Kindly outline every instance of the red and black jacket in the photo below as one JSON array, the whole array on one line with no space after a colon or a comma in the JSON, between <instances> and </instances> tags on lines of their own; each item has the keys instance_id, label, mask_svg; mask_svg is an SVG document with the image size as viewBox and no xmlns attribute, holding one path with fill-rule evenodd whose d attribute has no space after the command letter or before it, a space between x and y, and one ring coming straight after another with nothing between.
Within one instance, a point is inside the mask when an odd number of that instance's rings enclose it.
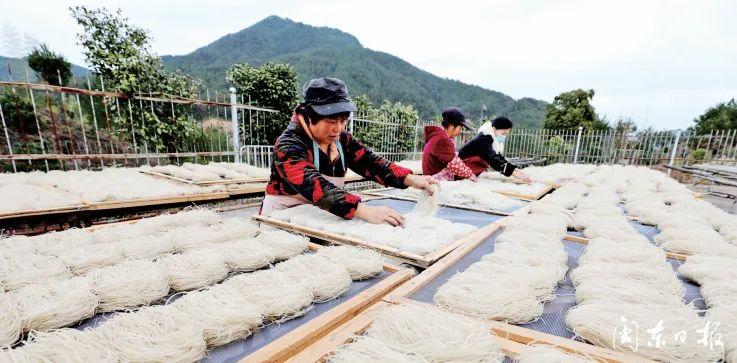
<instances>
[{"instance_id":1,"label":"red and black jacket","mask_svg":"<svg viewBox=\"0 0 737 363\"><path fill-rule=\"evenodd\" d=\"M331 162L329 156L321 150L318 151L320 170L315 169L312 141L299 124L294 116L288 127L278 138L275 144L270 179L265 192L270 195L301 195L320 208L347 219L352 219L361 200L360 197L332 184L320 175L343 177L346 172L339 157ZM344 152L346 168L350 169L364 177L386 186L405 189L404 178L413 172L375 154L344 130L339 137Z\"/></svg>"}]
</instances>

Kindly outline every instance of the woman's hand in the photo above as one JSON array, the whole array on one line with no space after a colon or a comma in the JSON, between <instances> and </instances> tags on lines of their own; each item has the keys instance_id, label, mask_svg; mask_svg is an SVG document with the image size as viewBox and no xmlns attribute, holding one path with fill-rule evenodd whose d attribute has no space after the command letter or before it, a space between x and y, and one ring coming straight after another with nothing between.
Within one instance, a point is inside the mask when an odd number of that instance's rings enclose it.
<instances>
[{"instance_id":1,"label":"woman's hand","mask_svg":"<svg viewBox=\"0 0 737 363\"><path fill-rule=\"evenodd\" d=\"M359 203L354 216L368 222L374 224L382 224L387 223L393 226L404 226L404 216L398 212L386 206L371 206L364 203Z\"/></svg>"},{"instance_id":2,"label":"woman's hand","mask_svg":"<svg viewBox=\"0 0 737 363\"><path fill-rule=\"evenodd\" d=\"M409 187L412 187L423 190L429 194L429 195L433 195L435 189L431 187L438 182L431 176L427 176L415 175L411 174L406 176L404 180L404 184Z\"/></svg>"},{"instance_id":3,"label":"woman's hand","mask_svg":"<svg viewBox=\"0 0 737 363\"><path fill-rule=\"evenodd\" d=\"M531 183L532 181L532 179L525 173L519 169L515 169L513 173L512 172L512 176L526 183Z\"/></svg>"}]
</instances>

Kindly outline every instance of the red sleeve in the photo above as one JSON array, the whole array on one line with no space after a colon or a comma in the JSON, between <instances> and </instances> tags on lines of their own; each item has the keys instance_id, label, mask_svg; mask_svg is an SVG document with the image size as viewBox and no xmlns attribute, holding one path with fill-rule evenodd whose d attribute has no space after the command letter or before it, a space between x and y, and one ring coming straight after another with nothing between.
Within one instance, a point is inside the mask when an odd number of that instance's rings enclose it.
<instances>
[{"instance_id":1,"label":"red sleeve","mask_svg":"<svg viewBox=\"0 0 737 363\"><path fill-rule=\"evenodd\" d=\"M408 187L404 183L405 177L413 172L410 169L402 167L374 153L351 135L346 132L346 165L352 170L366 178L372 180L385 186L399 188L403 189Z\"/></svg>"},{"instance_id":2,"label":"red sleeve","mask_svg":"<svg viewBox=\"0 0 737 363\"><path fill-rule=\"evenodd\" d=\"M456 156L448 163L447 168L452 174L459 178L466 179L475 179L475 175L471 169L457 156Z\"/></svg>"}]
</instances>

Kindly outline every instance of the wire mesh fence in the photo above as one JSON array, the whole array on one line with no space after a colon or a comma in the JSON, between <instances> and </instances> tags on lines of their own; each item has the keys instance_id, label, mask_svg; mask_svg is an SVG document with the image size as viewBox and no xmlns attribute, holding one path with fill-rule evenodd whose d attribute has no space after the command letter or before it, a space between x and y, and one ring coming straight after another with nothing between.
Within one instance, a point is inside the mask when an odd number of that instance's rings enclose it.
<instances>
[{"instance_id":1,"label":"wire mesh fence","mask_svg":"<svg viewBox=\"0 0 737 363\"><path fill-rule=\"evenodd\" d=\"M0 171L62 170L111 166L133 166L206 161L204 160L232 161L234 157L232 120L236 119L240 124L242 142L266 142L258 133L266 114L274 114L273 110L222 100L216 95L215 101L185 98L153 93L130 96L98 88L88 79L86 88L63 87L23 82L0 82L0 124L3 130L0 146ZM244 132L251 129L250 136Z\"/></svg>"},{"instance_id":2,"label":"wire mesh fence","mask_svg":"<svg viewBox=\"0 0 737 363\"><path fill-rule=\"evenodd\" d=\"M237 154L246 163L267 168L272 162L273 147L265 131L272 126L277 111L248 105L246 95L235 95L235 100L221 93L206 93L204 99L190 99L169 95L150 93L131 96L104 90L103 85L87 80L85 88L64 87L18 82L0 82L0 120L3 131L0 138L0 171L63 170L112 166L130 166L212 161L234 161ZM698 135L692 130L651 131L516 129L505 139L504 152L509 157L528 159L544 159L546 163L575 163L654 165L662 164L687 165L704 162L737 163L737 130L720 130ZM357 114L348 124L348 131L378 154L393 161L420 160L424 146L424 127L434 123L388 115L373 115ZM475 135L475 131L465 131L455 139L458 148ZM238 134L238 150L234 149L233 132Z\"/></svg>"}]
</instances>

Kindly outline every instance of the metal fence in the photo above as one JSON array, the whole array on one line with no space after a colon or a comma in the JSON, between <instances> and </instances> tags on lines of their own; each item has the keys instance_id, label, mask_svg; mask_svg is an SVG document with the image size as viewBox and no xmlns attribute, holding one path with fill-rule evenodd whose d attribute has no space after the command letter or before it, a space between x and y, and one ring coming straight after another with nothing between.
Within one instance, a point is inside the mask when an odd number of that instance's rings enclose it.
<instances>
[{"instance_id":1,"label":"metal fence","mask_svg":"<svg viewBox=\"0 0 737 363\"><path fill-rule=\"evenodd\" d=\"M61 87L23 82L0 82L0 167L0 171L64 170L110 166L130 166L193 162L201 162L205 160L232 161L239 155L235 150L233 120L239 123L237 140L243 143L265 142L258 130L262 129L267 115L277 111L236 102L237 96L232 94L230 100L220 100L218 94L215 101L206 100L155 94L138 94L131 96L99 89L88 79L86 88Z\"/></svg>"},{"instance_id":2,"label":"metal fence","mask_svg":"<svg viewBox=\"0 0 737 363\"><path fill-rule=\"evenodd\" d=\"M98 88L88 81L86 88L59 87L32 83L0 82L0 120L3 131L0 136L0 171L17 171L94 168L106 166L134 166L206 161L233 161L238 159L257 166L266 167L272 163L273 146L268 144L264 130L276 111L246 104L244 95L230 94L229 100L219 94L215 94L215 101L198 99L186 99L167 95L143 94L128 96ZM737 130L722 130L700 135L690 130L648 131L515 129L506 139L505 156L527 159L545 159L545 163L578 163L655 165L662 164L687 165L702 162L737 163ZM394 161L406 159L420 160L424 144L424 127L432 123L418 120L411 124L394 117L359 115L351 119L348 128L352 134L380 155ZM164 141L167 127L187 127L186 136ZM465 131L455 139L459 147L475 135L475 131ZM142 134L139 129L150 131L150 135Z\"/></svg>"}]
</instances>

